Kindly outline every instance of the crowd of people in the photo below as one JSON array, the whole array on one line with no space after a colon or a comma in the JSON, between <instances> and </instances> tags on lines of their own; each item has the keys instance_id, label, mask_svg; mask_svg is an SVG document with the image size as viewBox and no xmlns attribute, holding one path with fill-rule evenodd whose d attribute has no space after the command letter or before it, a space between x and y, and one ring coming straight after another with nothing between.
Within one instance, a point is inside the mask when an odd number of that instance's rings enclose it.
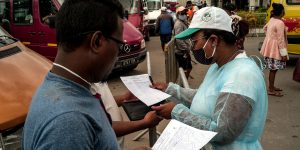
<instances>
[{"instance_id":1,"label":"crowd of people","mask_svg":"<svg viewBox=\"0 0 300 150\"><path fill-rule=\"evenodd\" d=\"M128 92L120 96L113 96L105 82L116 61L119 47L123 42L123 31L122 18L124 17L122 5L116 0L66 0L56 16L56 28L58 47L58 53L51 69L33 97L29 112L24 127L22 145L22 149L111 149L115 150L121 148L122 140L117 138L139 130L156 126L163 119L175 119L193 127L204 130L213 131L218 133L210 142L215 149L241 150L246 149L262 149L260 139L264 129L268 108L268 93L281 90L274 86L275 74L278 69L283 69L287 60L285 31L280 19L284 14L284 9L274 4L273 17L266 26L267 35L261 52L264 56L270 70L269 89L266 88L263 72L252 59L247 56L243 45L245 37L249 31L249 25L244 21L235 17L221 8L213 7L204 7L189 14L189 5L176 8L176 15L177 19L174 24L172 17L168 16L165 7L158 19L157 30L160 34L162 50L175 31L175 53L179 66L183 67L188 77L192 68L190 52L200 64L210 65L208 72L198 89L187 89L173 83L154 83L152 87L164 91L172 96L167 102L158 106L152 106L152 111L148 112L142 121L123 121L118 107L124 102L135 98L133 94ZM278 36L280 40L280 47L276 49L270 47L269 43L274 33L269 33L274 26L280 26L285 34ZM137 149L151 149L148 147L141 147ZM276 55L270 51L277 50Z\"/></svg>"}]
</instances>

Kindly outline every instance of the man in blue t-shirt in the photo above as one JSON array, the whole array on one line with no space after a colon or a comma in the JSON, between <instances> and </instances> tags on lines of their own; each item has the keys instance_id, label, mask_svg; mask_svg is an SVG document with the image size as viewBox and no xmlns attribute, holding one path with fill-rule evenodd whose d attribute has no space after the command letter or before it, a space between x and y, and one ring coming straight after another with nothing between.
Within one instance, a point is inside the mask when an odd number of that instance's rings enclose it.
<instances>
[{"instance_id":1,"label":"man in blue t-shirt","mask_svg":"<svg viewBox=\"0 0 300 150\"><path fill-rule=\"evenodd\" d=\"M61 149L65 150L84 149L92 149L115 150L120 149L116 140L116 136L111 126L111 121L110 117L104 108L100 95L96 93L92 85L96 83L105 81L113 68L117 58L119 47L123 42L122 36L123 30L123 9L121 4L116 0L66 0L61 7L56 16L56 32L58 47L58 52L53 67L46 76L44 81L33 97L29 112L25 122L22 145L22 149L26 150L39 149Z\"/></svg>"}]
</instances>

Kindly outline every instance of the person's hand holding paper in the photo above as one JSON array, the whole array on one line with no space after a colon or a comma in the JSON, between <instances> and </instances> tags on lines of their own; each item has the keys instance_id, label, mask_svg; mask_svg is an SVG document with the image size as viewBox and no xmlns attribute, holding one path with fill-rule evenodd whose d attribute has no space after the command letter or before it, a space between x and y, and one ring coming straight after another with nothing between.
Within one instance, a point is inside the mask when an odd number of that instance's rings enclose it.
<instances>
[{"instance_id":1,"label":"person's hand holding paper","mask_svg":"<svg viewBox=\"0 0 300 150\"><path fill-rule=\"evenodd\" d=\"M154 106L150 107L153 109L151 110L155 110L157 115L162 117L166 119L171 119L171 113L176 104L177 103L172 102L168 102L168 103L161 104L158 106Z\"/></svg>"},{"instance_id":2,"label":"person's hand holding paper","mask_svg":"<svg viewBox=\"0 0 300 150\"><path fill-rule=\"evenodd\" d=\"M151 111L149 112L148 112L145 116L143 120L145 125L149 128L154 127L159 124L159 122L164 118L159 117L156 113L155 111Z\"/></svg>"},{"instance_id":3,"label":"person's hand holding paper","mask_svg":"<svg viewBox=\"0 0 300 150\"><path fill-rule=\"evenodd\" d=\"M156 89L154 89L150 87L151 83L149 79L149 78L148 74L144 74L140 75L130 76L125 77L121 77L121 79L127 88L139 99L148 106L151 106L161 102L162 101L170 97L170 95Z\"/></svg>"},{"instance_id":4,"label":"person's hand holding paper","mask_svg":"<svg viewBox=\"0 0 300 150\"><path fill-rule=\"evenodd\" d=\"M152 88L157 89L163 91L163 92L167 89L168 85L167 83L159 82L155 83L153 83L153 84L149 86Z\"/></svg>"}]
</instances>

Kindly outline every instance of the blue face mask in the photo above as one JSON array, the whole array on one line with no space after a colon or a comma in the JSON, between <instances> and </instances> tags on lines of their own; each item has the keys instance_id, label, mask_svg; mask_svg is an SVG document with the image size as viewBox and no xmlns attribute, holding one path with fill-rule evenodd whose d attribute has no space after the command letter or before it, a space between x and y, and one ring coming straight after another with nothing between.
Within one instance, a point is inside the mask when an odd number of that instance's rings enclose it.
<instances>
[{"instance_id":1,"label":"blue face mask","mask_svg":"<svg viewBox=\"0 0 300 150\"><path fill-rule=\"evenodd\" d=\"M207 57L205 52L204 49L205 48L207 43L208 43L209 39L208 39L203 47L204 48L201 48L193 50L192 51L194 55L194 58L200 63L205 65L209 65L214 63L213 57L216 50L216 47L214 47L214 50L212 56L208 57Z\"/></svg>"},{"instance_id":2,"label":"blue face mask","mask_svg":"<svg viewBox=\"0 0 300 150\"><path fill-rule=\"evenodd\" d=\"M179 20L183 21L187 21L187 15L179 15L178 18Z\"/></svg>"}]
</instances>

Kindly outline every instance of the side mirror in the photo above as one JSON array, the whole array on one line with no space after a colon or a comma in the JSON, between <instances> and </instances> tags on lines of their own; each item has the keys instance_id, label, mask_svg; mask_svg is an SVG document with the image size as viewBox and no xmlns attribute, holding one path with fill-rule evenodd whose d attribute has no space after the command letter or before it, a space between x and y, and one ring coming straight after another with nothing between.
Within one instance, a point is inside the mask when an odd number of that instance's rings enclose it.
<instances>
[{"instance_id":1,"label":"side mirror","mask_svg":"<svg viewBox=\"0 0 300 150\"><path fill-rule=\"evenodd\" d=\"M48 16L47 21L48 19L47 23L50 28L54 29L55 27L55 22L56 16L54 15L50 15L52 16Z\"/></svg>"},{"instance_id":2,"label":"side mirror","mask_svg":"<svg viewBox=\"0 0 300 150\"><path fill-rule=\"evenodd\" d=\"M124 15L124 17L128 20L129 13L128 10L125 10Z\"/></svg>"}]
</instances>

